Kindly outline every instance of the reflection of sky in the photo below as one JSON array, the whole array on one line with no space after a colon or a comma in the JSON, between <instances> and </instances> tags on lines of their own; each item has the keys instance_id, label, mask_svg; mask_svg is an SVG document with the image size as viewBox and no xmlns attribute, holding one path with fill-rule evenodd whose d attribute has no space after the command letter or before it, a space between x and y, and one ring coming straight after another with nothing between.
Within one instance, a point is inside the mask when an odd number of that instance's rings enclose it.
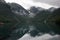
<instances>
[{"instance_id":1,"label":"reflection of sky","mask_svg":"<svg viewBox=\"0 0 60 40\"><path fill-rule=\"evenodd\" d=\"M48 34L46 34L42 36L31 37L29 34L26 34L21 38L17 40L46 40L51 39L55 37L56 39L58 36L59 35L52 36Z\"/></svg>"},{"instance_id":2,"label":"reflection of sky","mask_svg":"<svg viewBox=\"0 0 60 40\"><path fill-rule=\"evenodd\" d=\"M39 2L35 2L31 0L6 0L6 2L15 2L21 5L25 8L27 9L28 8L32 6L36 6L41 7L47 9L53 6L51 5L50 5L43 3Z\"/></svg>"}]
</instances>

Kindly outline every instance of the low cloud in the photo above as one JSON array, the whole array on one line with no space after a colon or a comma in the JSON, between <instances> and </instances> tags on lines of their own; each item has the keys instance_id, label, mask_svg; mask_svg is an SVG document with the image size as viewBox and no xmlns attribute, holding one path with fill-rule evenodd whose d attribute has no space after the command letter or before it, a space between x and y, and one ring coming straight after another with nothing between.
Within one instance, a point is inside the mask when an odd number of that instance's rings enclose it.
<instances>
[{"instance_id":1,"label":"low cloud","mask_svg":"<svg viewBox=\"0 0 60 40\"><path fill-rule=\"evenodd\" d=\"M51 5L58 6L60 7L60 0L32 0L35 2L39 2L46 3Z\"/></svg>"}]
</instances>

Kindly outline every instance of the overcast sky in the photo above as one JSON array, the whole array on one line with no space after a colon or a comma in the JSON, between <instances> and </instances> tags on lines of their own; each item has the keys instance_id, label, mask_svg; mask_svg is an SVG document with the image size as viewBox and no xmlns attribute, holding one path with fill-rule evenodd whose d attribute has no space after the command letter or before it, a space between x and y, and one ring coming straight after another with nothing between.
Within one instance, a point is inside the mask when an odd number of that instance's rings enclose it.
<instances>
[{"instance_id":1,"label":"overcast sky","mask_svg":"<svg viewBox=\"0 0 60 40\"><path fill-rule=\"evenodd\" d=\"M32 1L39 2L46 3L51 5L60 6L60 0L34 0Z\"/></svg>"},{"instance_id":2,"label":"overcast sky","mask_svg":"<svg viewBox=\"0 0 60 40\"><path fill-rule=\"evenodd\" d=\"M42 0L41 3L39 0L38 1L34 0L6 0L6 2L11 2L9 3L13 2L17 3L24 7L26 9L31 8L29 7L34 6L41 7L47 9L54 6L54 7L58 7L57 6L48 4L49 3L42 2L43 1L45 0ZM47 2L47 1L46 0L46 2ZM50 1L49 0L49 2L50 2Z\"/></svg>"}]
</instances>

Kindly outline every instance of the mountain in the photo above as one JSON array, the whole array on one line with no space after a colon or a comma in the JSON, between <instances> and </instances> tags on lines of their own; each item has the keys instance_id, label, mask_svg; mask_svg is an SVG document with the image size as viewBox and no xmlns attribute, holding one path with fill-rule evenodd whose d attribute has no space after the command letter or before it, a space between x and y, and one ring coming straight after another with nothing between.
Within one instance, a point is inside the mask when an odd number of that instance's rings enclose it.
<instances>
[{"instance_id":1,"label":"mountain","mask_svg":"<svg viewBox=\"0 0 60 40\"><path fill-rule=\"evenodd\" d=\"M48 11L52 12L58 8L56 8L52 7L48 9Z\"/></svg>"},{"instance_id":2,"label":"mountain","mask_svg":"<svg viewBox=\"0 0 60 40\"><path fill-rule=\"evenodd\" d=\"M29 15L29 12L20 5L16 3L9 3L7 4L11 6L12 13L13 12L19 15L26 15L24 16Z\"/></svg>"},{"instance_id":3,"label":"mountain","mask_svg":"<svg viewBox=\"0 0 60 40\"><path fill-rule=\"evenodd\" d=\"M32 6L29 10L30 13L38 14L37 13L42 11L45 10L46 10L46 9L39 7Z\"/></svg>"},{"instance_id":4,"label":"mountain","mask_svg":"<svg viewBox=\"0 0 60 40\"><path fill-rule=\"evenodd\" d=\"M22 37L28 31L28 27L26 25L27 16L29 14L28 11L23 8L23 7L15 3L8 4L8 3L3 3L3 2L0 2L0 40L5 40L5 39L8 39L9 40L8 38L12 38L13 39L13 37L18 38ZM17 34L16 31L17 31ZM18 35L15 35L18 34ZM16 12L18 12L16 13ZM13 5L13 6L12 5ZM21 14L22 14L22 15ZM18 31L17 30L18 30ZM21 32L20 31L21 31Z\"/></svg>"},{"instance_id":5,"label":"mountain","mask_svg":"<svg viewBox=\"0 0 60 40\"><path fill-rule=\"evenodd\" d=\"M39 7L33 7L31 9L27 10L22 7L21 5L15 3L3 3L3 2L0 2L0 40L5 40L6 39L7 40L11 39L11 40L17 40L18 38L21 38L24 34L29 33L30 35L34 37L38 35L40 36L39 33L42 34L48 33L52 35L55 35L55 34L60 34L60 8L55 9L55 8L52 8L50 10L48 9L39 8ZM29 16L33 16L34 15L34 17L29 17ZM51 10L55 10L51 12ZM30 14L33 14L33 15ZM34 14L35 14L35 15Z\"/></svg>"},{"instance_id":6,"label":"mountain","mask_svg":"<svg viewBox=\"0 0 60 40\"><path fill-rule=\"evenodd\" d=\"M15 15L15 14L11 12L10 6L5 3L2 3L1 1L0 6L0 36L1 34L0 39L1 40L7 37L8 37L9 34L11 30L12 26L12 25L16 24L17 21L14 19L13 15Z\"/></svg>"},{"instance_id":7,"label":"mountain","mask_svg":"<svg viewBox=\"0 0 60 40\"><path fill-rule=\"evenodd\" d=\"M60 26L60 21L59 20L60 20L60 8L58 8L56 9L56 8L53 8L53 7L49 9L44 9L42 10L43 9L39 10L36 7L32 7L31 11L29 12L33 14L37 14L33 18L31 18L31 20L30 20L30 25L33 25L35 29L30 32L33 37L34 33L37 33L36 36L38 33L48 33L52 35L55 35L55 34L60 34L59 29L60 29L59 25ZM36 12L35 10L37 10ZM33 32L32 31L33 31ZM31 32L32 32L32 33ZM38 32L38 33L37 33Z\"/></svg>"},{"instance_id":8,"label":"mountain","mask_svg":"<svg viewBox=\"0 0 60 40\"><path fill-rule=\"evenodd\" d=\"M29 13L29 17L33 17L37 15L38 13L46 10L46 9L39 7L32 6L32 8L31 6L29 10L28 10L30 14Z\"/></svg>"}]
</instances>

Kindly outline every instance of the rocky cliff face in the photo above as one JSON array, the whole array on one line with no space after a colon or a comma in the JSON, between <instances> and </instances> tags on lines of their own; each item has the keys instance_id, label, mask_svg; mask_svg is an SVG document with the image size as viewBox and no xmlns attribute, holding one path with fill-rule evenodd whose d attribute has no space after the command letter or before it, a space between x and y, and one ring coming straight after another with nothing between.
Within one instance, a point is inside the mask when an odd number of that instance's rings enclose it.
<instances>
[{"instance_id":1,"label":"rocky cliff face","mask_svg":"<svg viewBox=\"0 0 60 40\"><path fill-rule=\"evenodd\" d=\"M13 12L19 15L24 15L25 16L29 15L29 12L20 5L16 3L9 3L7 4L11 6L12 13Z\"/></svg>"}]
</instances>

